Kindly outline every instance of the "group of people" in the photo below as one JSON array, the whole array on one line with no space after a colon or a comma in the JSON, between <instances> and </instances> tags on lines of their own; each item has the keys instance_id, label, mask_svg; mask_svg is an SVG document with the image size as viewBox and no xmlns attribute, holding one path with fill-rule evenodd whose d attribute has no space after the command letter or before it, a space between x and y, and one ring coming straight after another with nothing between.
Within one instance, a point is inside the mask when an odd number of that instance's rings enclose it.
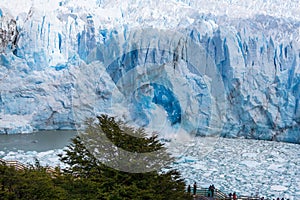
<instances>
[{"instance_id":1,"label":"group of people","mask_svg":"<svg viewBox=\"0 0 300 200\"><path fill-rule=\"evenodd\" d=\"M208 197L214 197L215 186L214 185L210 185L208 191ZM196 195L197 189L197 184L198 183L194 182L193 187L193 195ZM191 192L191 187L189 184L187 190L190 195Z\"/></svg>"},{"instance_id":2,"label":"group of people","mask_svg":"<svg viewBox=\"0 0 300 200\"><path fill-rule=\"evenodd\" d=\"M237 198L237 196L235 192L232 194L233 193L229 193L230 200L231 199L236 200Z\"/></svg>"},{"instance_id":3,"label":"group of people","mask_svg":"<svg viewBox=\"0 0 300 200\"><path fill-rule=\"evenodd\" d=\"M208 197L214 197L214 193L215 187L214 185L210 185L209 188L208 192L209 191L208 193Z\"/></svg>"},{"instance_id":4,"label":"group of people","mask_svg":"<svg viewBox=\"0 0 300 200\"><path fill-rule=\"evenodd\" d=\"M214 197L215 187L213 184L211 185L210 185L208 189L208 193L207 196L210 197ZM234 193L229 193L228 195L230 199L235 200L237 200L237 196L236 192L232 192ZM197 184L198 183L194 182L193 187L193 194L195 197L197 190ZM188 185L188 186L187 190L190 195L191 192L191 185ZM288 200L290 199L278 198L276 200ZM264 197L261 197L260 200L265 200ZM276 199L272 199L274 200Z\"/></svg>"},{"instance_id":5,"label":"group of people","mask_svg":"<svg viewBox=\"0 0 300 200\"><path fill-rule=\"evenodd\" d=\"M193 195L196 195L197 188L197 184L198 183L194 182L193 187ZM191 192L191 187L189 184L187 190L190 195Z\"/></svg>"}]
</instances>

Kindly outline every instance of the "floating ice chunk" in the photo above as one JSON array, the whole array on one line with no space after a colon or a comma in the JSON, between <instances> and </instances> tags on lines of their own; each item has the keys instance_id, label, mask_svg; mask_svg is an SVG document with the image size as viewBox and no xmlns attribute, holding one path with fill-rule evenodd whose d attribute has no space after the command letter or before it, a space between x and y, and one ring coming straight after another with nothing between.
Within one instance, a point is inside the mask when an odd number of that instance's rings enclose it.
<instances>
[{"instance_id":1,"label":"floating ice chunk","mask_svg":"<svg viewBox=\"0 0 300 200\"><path fill-rule=\"evenodd\" d=\"M257 157L257 154L255 153L245 153L241 155L244 157L254 158Z\"/></svg>"},{"instance_id":2,"label":"floating ice chunk","mask_svg":"<svg viewBox=\"0 0 300 200\"><path fill-rule=\"evenodd\" d=\"M41 152L36 155L38 158L42 158L47 156L52 155L54 154L54 150L48 150L50 151L42 152Z\"/></svg>"},{"instance_id":3,"label":"floating ice chunk","mask_svg":"<svg viewBox=\"0 0 300 200\"><path fill-rule=\"evenodd\" d=\"M207 173L202 174L202 176L206 177L210 177L211 176L211 172L207 172Z\"/></svg>"},{"instance_id":4,"label":"floating ice chunk","mask_svg":"<svg viewBox=\"0 0 300 200\"><path fill-rule=\"evenodd\" d=\"M193 157L189 156L185 156L187 157L183 157L177 160L176 163L188 163L195 162L197 159Z\"/></svg>"},{"instance_id":5,"label":"floating ice chunk","mask_svg":"<svg viewBox=\"0 0 300 200\"><path fill-rule=\"evenodd\" d=\"M207 167L206 166L202 164L197 163L193 165L190 166L193 168L197 170L202 170L206 171L207 169Z\"/></svg>"},{"instance_id":6,"label":"floating ice chunk","mask_svg":"<svg viewBox=\"0 0 300 200\"><path fill-rule=\"evenodd\" d=\"M261 164L256 161L248 160L244 160L246 161L242 161L241 164L247 165L246 166L251 168L255 168Z\"/></svg>"},{"instance_id":7,"label":"floating ice chunk","mask_svg":"<svg viewBox=\"0 0 300 200\"><path fill-rule=\"evenodd\" d=\"M268 168L269 170L273 170L279 172L283 172L285 170L282 165L278 164L271 164Z\"/></svg>"},{"instance_id":8,"label":"floating ice chunk","mask_svg":"<svg viewBox=\"0 0 300 200\"><path fill-rule=\"evenodd\" d=\"M284 191L288 190L288 188L284 186L278 185L273 185L273 187L272 185L270 189L272 190L279 191Z\"/></svg>"}]
</instances>

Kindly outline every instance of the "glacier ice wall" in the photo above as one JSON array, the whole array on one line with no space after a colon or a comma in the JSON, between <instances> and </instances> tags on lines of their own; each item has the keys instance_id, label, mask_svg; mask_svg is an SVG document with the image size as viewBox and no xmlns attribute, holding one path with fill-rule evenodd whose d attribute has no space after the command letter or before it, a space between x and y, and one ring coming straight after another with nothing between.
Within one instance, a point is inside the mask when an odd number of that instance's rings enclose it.
<instances>
[{"instance_id":1,"label":"glacier ice wall","mask_svg":"<svg viewBox=\"0 0 300 200\"><path fill-rule=\"evenodd\" d=\"M89 3L89 7L77 1L52 1L44 4L36 0L34 6L29 5L26 12L4 7L5 3L0 5L0 28L11 34L5 42L1 42L0 73L0 133L9 133L32 132L33 130L74 129L87 116L103 113L110 113L140 126L156 128L162 132L166 126L184 130L195 135L221 135L225 137L241 137L283 141L300 143L299 127L300 115L299 100L300 96L299 65L300 54L299 47L300 23L298 19L282 19L275 16L255 15L240 19L201 13L187 5L193 3L151 1L124 3L114 1L119 7L108 1L97 1Z\"/></svg>"}]
</instances>

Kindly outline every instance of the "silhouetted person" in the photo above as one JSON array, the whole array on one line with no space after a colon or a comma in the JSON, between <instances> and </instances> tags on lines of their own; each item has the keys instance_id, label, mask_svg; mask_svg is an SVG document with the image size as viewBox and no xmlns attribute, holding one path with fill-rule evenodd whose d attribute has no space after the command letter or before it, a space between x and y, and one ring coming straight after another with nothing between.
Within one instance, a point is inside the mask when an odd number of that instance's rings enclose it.
<instances>
[{"instance_id":1,"label":"silhouetted person","mask_svg":"<svg viewBox=\"0 0 300 200\"><path fill-rule=\"evenodd\" d=\"M194 182L193 189L193 195L196 195L197 186L196 182Z\"/></svg>"},{"instance_id":2,"label":"silhouetted person","mask_svg":"<svg viewBox=\"0 0 300 200\"><path fill-rule=\"evenodd\" d=\"M213 184L211 187L211 192L213 198L214 196L214 192L215 188Z\"/></svg>"},{"instance_id":3,"label":"silhouetted person","mask_svg":"<svg viewBox=\"0 0 300 200\"><path fill-rule=\"evenodd\" d=\"M236 200L237 198L237 196L235 192L233 194L233 199Z\"/></svg>"},{"instance_id":4,"label":"silhouetted person","mask_svg":"<svg viewBox=\"0 0 300 200\"><path fill-rule=\"evenodd\" d=\"M229 197L231 200L232 196L232 193L229 193Z\"/></svg>"},{"instance_id":5,"label":"silhouetted person","mask_svg":"<svg viewBox=\"0 0 300 200\"><path fill-rule=\"evenodd\" d=\"M189 195L191 192L191 186L189 184L187 189L188 193Z\"/></svg>"}]
</instances>

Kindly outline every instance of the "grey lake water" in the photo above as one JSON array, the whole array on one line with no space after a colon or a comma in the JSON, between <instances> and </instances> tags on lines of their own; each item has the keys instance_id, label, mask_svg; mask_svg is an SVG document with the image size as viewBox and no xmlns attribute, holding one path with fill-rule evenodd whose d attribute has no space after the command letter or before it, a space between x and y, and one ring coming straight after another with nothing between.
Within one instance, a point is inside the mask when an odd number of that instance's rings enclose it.
<instances>
[{"instance_id":1,"label":"grey lake water","mask_svg":"<svg viewBox=\"0 0 300 200\"><path fill-rule=\"evenodd\" d=\"M55 149L61 149L68 145L69 144L71 140L69 140L77 134L77 132L75 131L39 131L34 133L28 134L22 134L4 135L0 135L0 151L4 151L5 152L21 150L26 151L34 151L41 152L50 150Z\"/></svg>"}]
</instances>

